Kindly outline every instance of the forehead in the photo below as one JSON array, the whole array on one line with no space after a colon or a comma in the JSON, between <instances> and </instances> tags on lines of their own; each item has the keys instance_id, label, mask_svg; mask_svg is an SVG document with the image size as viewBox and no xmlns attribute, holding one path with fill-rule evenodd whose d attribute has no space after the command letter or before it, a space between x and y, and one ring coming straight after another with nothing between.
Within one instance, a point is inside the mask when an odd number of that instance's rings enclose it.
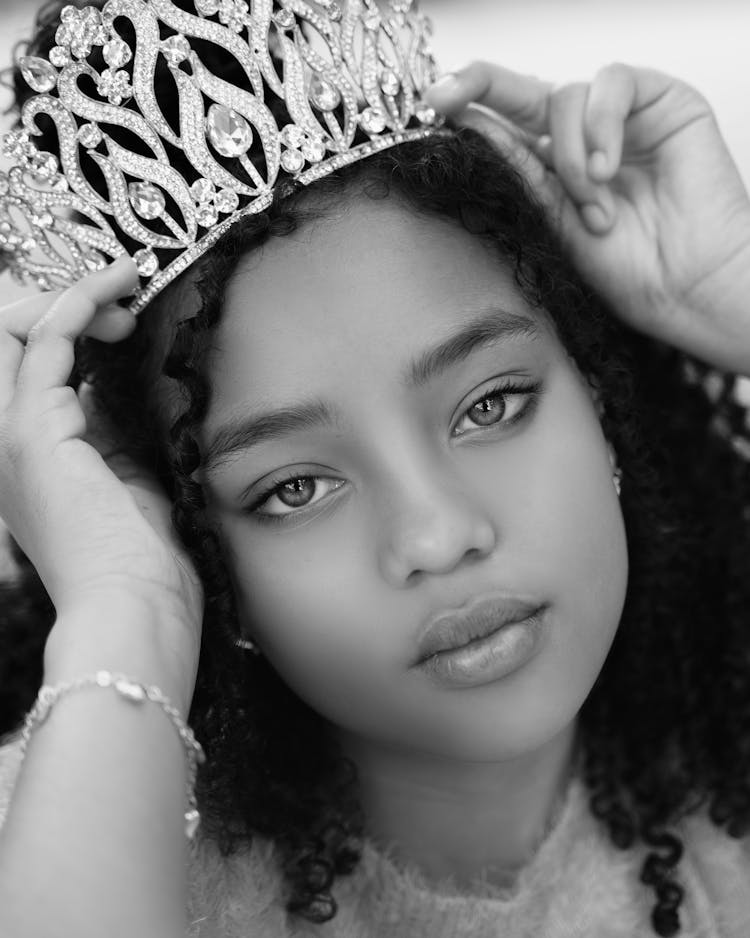
<instances>
[{"instance_id":1,"label":"forehead","mask_svg":"<svg viewBox=\"0 0 750 938\"><path fill-rule=\"evenodd\" d=\"M351 370L362 377L371 367L379 376L392 367L396 372L402 363L485 310L495 307L517 314L532 315L504 265L489 247L452 221L418 215L393 198L375 201L362 196L330 217L306 224L291 235L273 239L245 259L240 265L227 290L224 309L209 362L214 391L213 410L243 403L270 403L280 396L311 395L332 371Z\"/></svg>"}]
</instances>

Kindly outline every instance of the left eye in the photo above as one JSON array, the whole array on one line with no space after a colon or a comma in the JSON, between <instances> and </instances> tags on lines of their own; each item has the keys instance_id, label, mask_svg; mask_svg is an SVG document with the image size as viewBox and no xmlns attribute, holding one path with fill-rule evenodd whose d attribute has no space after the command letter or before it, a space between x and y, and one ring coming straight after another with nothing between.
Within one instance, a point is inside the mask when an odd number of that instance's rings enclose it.
<instances>
[{"instance_id":1,"label":"left eye","mask_svg":"<svg viewBox=\"0 0 750 938\"><path fill-rule=\"evenodd\" d=\"M292 513L297 510L308 507L321 499L344 484L343 480L324 477L301 477L288 479L275 487L265 499L255 506L255 510L259 515L281 516Z\"/></svg>"},{"instance_id":2,"label":"left eye","mask_svg":"<svg viewBox=\"0 0 750 938\"><path fill-rule=\"evenodd\" d=\"M478 399L465 411L455 428L454 434L459 435L477 427L489 427L501 424L512 424L523 416L529 405L529 399L533 398L535 388L512 387L508 388L491 390Z\"/></svg>"}]
</instances>

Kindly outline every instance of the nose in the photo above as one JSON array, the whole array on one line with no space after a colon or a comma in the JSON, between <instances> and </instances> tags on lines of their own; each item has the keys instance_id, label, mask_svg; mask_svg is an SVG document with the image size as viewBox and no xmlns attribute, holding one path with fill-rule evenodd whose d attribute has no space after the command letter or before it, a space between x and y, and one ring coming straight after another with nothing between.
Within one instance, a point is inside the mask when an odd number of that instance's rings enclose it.
<instances>
[{"instance_id":1,"label":"nose","mask_svg":"<svg viewBox=\"0 0 750 938\"><path fill-rule=\"evenodd\" d=\"M494 520L479 498L455 486L427 480L423 477L414 484L390 493L390 510L383 514L383 532L379 557L381 573L391 586L400 588L411 585L424 575L449 573L463 564L478 560L490 554L496 546L497 538Z\"/></svg>"}]
</instances>

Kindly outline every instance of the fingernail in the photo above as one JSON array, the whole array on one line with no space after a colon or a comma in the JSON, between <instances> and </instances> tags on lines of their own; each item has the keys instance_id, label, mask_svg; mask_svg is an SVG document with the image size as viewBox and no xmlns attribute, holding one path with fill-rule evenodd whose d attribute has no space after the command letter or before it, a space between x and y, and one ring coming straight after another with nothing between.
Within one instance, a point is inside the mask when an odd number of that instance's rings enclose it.
<instances>
[{"instance_id":1,"label":"fingernail","mask_svg":"<svg viewBox=\"0 0 750 938\"><path fill-rule=\"evenodd\" d=\"M455 73L446 73L434 82L426 91L426 95L430 94L434 91L438 94L446 93L450 94L456 91L460 85L460 81Z\"/></svg>"},{"instance_id":2,"label":"fingernail","mask_svg":"<svg viewBox=\"0 0 750 938\"><path fill-rule=\"evenodd\" d=\"M97 312L97 316L110 316L114 315L125 316L132 316L127 307L118 303L110 303L100 308Z\"/></svg>"},{"instance_id":3,"label":"fingernail","mask_svg":"<svg viewBox=\"0 0 750 938\"><path fill-rule=\"evenodd\" d=\"M609 215L602 206L596 203L589 203L582 206L580 210L583 219L587 227L594 233L602 233L608 231L611 225L611 221Z\"/></svg>"},{"instance_id":4,"label":"fingernail","mask_svg":"<svg viewBox=\"0 0 750 938\"><path fill-rule=\"evenodd\" d=\"M600 150L597 150L592 152L589 158L588 165L589 173L591 177L598 180L606 178L608 174L608 161L606 153Z\"/></svg>"}]
</instances>

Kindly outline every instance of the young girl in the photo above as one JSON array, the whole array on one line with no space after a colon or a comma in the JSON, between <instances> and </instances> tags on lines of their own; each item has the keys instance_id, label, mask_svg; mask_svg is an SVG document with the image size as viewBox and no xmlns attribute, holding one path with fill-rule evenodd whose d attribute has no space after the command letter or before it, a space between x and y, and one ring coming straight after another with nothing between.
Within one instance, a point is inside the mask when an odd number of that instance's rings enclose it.
<instances>
[{"instance_id":1,"label":"young girl","mask_svg":"<svg viewBox=\"0 0 750 938\"><path fill-rule=\"evenodd\" d=\"M0 835L0 933L4 936L417 936L745 936L750 926L750 640L747 624L750 486L747 414L734 397L735 375L750 375L750 316L747 311L750 204L707 105L692 89L655 72L613 65L589 83L559 88L479 62L431 88L426 101L453 119L438 133L386 147L305 185L278 185L268 208L238 220L136 317L117 302L144 284L127 256L57 291L3 309L0 345L0 512L19 547L20 579L5 586L2 622L5 822ZM47 4L29 53L46 56L71 13ZM199 753L184 719L206 751L196 782L200 827L186 840L182 806ZM202 17L226 30L243 4L195 2ZM173 76L154 95L172 128L180 126ZM237 80L227 53L207 64L216 76ZM51 153L58 138L47 124L36 146ZM51 709L31 708L42 678ZM141 0L116 0L120 16L133 15ZM177 173L188 171L176 147L167 152ZM90 169L93 200L107 183ZM18 104L34 97L18 75Z\"/></svg>"}]
</instances>

